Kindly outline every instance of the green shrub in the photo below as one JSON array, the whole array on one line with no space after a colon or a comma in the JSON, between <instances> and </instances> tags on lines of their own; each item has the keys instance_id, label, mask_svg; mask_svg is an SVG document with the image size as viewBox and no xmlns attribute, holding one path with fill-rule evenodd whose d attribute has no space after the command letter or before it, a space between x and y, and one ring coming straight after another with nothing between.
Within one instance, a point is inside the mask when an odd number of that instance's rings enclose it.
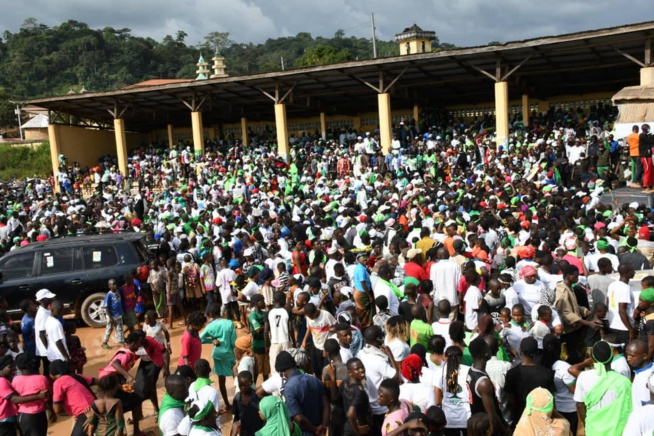
<instances>
[{"instance_id":1,"label":"green shrub","mask_svg":"<svg viewBox=\"0 0 654 436\"><path fill-rule=\"evenodd\" d=\"M27 146L15 146L0 144L0 180L7 181L15 178L48 177L52 171L49 142L45 141L42 144L35 148Z\"/></svg>"}]
</instances>

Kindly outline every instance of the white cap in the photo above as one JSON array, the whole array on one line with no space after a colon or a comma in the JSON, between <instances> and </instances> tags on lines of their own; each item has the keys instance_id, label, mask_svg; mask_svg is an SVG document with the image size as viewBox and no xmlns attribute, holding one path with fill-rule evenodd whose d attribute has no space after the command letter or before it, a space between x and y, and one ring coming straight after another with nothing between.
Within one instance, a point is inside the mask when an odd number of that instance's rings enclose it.
<instances>
[{"instance_id":1,"label":"white cap","mask_svg":"<svg viewBox=\"0 0 654 436\"><path fill-rule=\"evenodd\" d=\"M247 257L247 256L251 256L253 255L253 251L252 248L248 248L244 251L243 255Z\"/></svg>"},{"instance_id":2,"label":"white cap","mask_svg":"<svg viewBox=\"0 0 654 436\"><path fill-rule=\"evenodd\" d=\"M47 289L40 289L36 294L36 301L40 301L47 298L50 299L57 297L55 296L57 295L53 293Z\"/></svg>"}]
</instances>

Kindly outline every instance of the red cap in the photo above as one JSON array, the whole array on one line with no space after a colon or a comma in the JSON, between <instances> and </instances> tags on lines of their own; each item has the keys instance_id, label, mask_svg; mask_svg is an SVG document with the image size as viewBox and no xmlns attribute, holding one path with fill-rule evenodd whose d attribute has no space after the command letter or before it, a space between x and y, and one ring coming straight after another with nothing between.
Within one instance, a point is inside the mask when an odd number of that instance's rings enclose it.
<instances>
[{"instance_id":1,"label":"red cap","mask_svg":"<svg viewBox=\"0 0 654 436\"><path fill-rule=\"evenodd\" d=\"M650 231L648 227L647 226L643 226L639 229L638 233L638 237L639 239L648 240L650 239Z\"/></svg>"}]
</instances>

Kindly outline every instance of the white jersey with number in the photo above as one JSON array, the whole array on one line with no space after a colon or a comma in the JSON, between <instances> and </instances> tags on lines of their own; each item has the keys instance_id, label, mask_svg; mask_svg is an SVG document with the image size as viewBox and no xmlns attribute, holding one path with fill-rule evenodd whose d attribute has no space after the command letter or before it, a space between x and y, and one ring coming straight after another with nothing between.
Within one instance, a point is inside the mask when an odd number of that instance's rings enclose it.
<instances>
[{"instance_id":1,"label":"white jersey with number","mask_svg":"<svg viewBox=\"0 0 654 436\"><path fill-rule=\"evenodd\" d=\"M287 309L283 308L274 308L269 311L268 317L271 336L271 344L277 344L290 342L290 339L288 325L289 315Z\"/></svg>"}]
</instances>

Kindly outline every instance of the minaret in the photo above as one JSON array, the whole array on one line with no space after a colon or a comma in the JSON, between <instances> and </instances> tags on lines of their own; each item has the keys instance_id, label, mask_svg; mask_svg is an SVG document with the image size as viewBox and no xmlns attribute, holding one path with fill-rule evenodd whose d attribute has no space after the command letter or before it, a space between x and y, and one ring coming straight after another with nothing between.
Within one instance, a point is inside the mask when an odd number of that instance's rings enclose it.
<instances>
[{"instance_id":1,"label":"minaret","mask_svg":"<svg viewBox=\"0 0 654 436\"><path fill-rule=\"evenodd\" d=\"M215 71L211 74L210 78L215 78L228 77L228 74L225 73L225 69L226 67L224 62L224 58L216 48L216 50L213 59L213 64L212 69Z\"/></svg>"},{"instance_id":2,"label":"minaret","mask_svg":"<svg viewBox=\"0 0 654 436\"><path fill-rule=\"evenodd\" d=\"M395 38L400 46L400 55L405 55L421 53L428 53L432 51L432 42L436 37L436 33L432 31L425 31L415 24L408 28L404 29L402 33L396 34Z\"/></svg>"},{"instance_id":3,"label":"minaret","mask_svg":"<svg viewBox=\"0 0 654 436\"><path fill-rule=\"evenodd\" d=\"M202 55L201 54L197 64L198 68L199 69L195 72L198 74L196 80L205 80L208 78L210 71L208 68L208 64L204 59Z\"/></svg>"}]
</instances>

